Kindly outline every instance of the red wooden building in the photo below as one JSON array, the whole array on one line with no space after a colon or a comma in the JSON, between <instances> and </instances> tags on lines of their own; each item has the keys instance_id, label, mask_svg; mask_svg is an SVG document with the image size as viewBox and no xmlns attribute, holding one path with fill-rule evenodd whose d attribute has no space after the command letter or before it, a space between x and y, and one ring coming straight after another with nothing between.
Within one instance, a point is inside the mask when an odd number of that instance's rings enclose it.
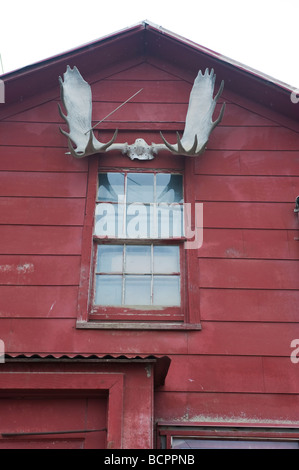
<instances>
[{"instance_id":1,"label":"red wooden building","mask_svg":"<svg viewBox=\"0 0 299 470\"><path fill-rule=\"evenodd\" d=\"M44 61L2 76L5 87L5 101L0 107L0 337L6 358L0 366L0 448L177 448L186 445L193 447L254 446L299 447L299 366L296 355L299 339L299 219L294 207L299 191L299 106L292 97L290 87L145 21L125 30ZM227 103L222 121L212 132L204 154L193 158L162 151L151 160L131 159L116 150L79 159L68 154L67 139L58 129L69 130L57 110L61 101L58 77L62 77L68 66L77 67L92 89L94 126L138 91L143 90L97 126L93 134L103 142L108 142L118 128L117 142L132 144L137 139L161 144L160 130L170 143L183 131L190 92L198 70L214 69L217 76L215 93L224 80L224 88L215 112L216 117L223 102ZM168 182L178 204L189 203L194 214L194 207L203 207L203 243L186 250L183 238L174 237L166 242L105 239L95 236L94 228L103 202L112 200L118 191L129 200L129 188L146 198L147 192L161 189ZM116 268L125 259L126 269Z\"/></svg>"}]
</instances>

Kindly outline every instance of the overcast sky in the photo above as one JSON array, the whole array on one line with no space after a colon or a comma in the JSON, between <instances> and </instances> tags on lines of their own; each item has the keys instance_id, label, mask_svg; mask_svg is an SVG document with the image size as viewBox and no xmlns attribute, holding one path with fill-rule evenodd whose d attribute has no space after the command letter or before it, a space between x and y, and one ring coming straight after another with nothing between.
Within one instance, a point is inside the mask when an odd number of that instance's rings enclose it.
<instances>
[{"instance_id":1,"label":"overcast sky","mask_svg":"<svg viewBox=\"0 0 299 470\"><path fill-rule=\"evenodd\" d=\"M0 61L0 71L5 73L53 56L133 25L146 19L175 33L290 85L299 89L299 0L204 0L138 0L52 0L47 2L39 0L23 0L3 1L0 10L1 25L0 30L0 51L3 67Z\"/></svg>"}]
</instances>

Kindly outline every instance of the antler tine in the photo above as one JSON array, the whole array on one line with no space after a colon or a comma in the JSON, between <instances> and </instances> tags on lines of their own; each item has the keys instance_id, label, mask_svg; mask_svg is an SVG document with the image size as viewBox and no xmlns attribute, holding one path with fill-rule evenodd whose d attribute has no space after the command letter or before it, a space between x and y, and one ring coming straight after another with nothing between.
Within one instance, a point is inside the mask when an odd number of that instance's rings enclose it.
<instances>
[{"instance_id":1,"label":"antler tine","mask_svg":"<svg viewBox=\"0 0 299 470\"><path fill-rule=\"evenodd\" d=\"M192 146L189 150L187 150L183 147L180 136L178 132L176 133L177 137L177 148L174 146L168 143L162 133L161 131L160 133L161 137L165 144L168 149L173 153L182 155L191 156L197 154L201 153L200 152L196 152L198 141L197 135L195 135L194 140L194 142Z\"/></svg>"},{"instance_id":2,"label":"antler tine","mask_svg":"<svg viewBox=\"0 0 299 470\"><path fill-rule=\"evenodd\" d=\"M213 122L211 130L212 131L222 120L226 106L226 105L224 102L223 104L220 111L218 118Z\"/></svg>"},{"instance_id":3,"label":"antler tine","mask_svg":"<svg viewBox=\"0 0 299 470\"><path fill-rule=\"evenodd\" d=\"M160 134L160 135L164 143L168 150L169 150L173 153L178 153L178 150L172 145L168 143L162 133L161 131ZM178 136L178 133L177 134Z\"/></svg>"}]
</instances>

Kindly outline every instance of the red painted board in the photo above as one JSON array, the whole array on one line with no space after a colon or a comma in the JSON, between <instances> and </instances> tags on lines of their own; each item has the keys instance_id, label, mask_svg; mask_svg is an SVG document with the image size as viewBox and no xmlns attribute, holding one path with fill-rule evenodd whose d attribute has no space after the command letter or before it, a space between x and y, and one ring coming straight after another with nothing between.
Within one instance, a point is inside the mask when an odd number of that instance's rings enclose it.
<instances>
[{"instance_id":1,"label":"red painted board","mask_svg":"<svg viewBox=\"0 0 299 470\"><path fill-rule=\"evenodd\" d=\"M59 148L46 148L32 147L0 146L0 171L20 171L57 172L88 172L88 159L78 159L74 158L70 155L66 155L66 150Z\"/></svg>"},{"instance_id":2,"label":"red painted board","mask_svg":"<svg viewBox=\"0 0 299 470\"><path fill-rule=\"evenodd\" d=\"M18 197L0 197L0 224L15 225L13 224L26 225L66 225L83 225L84 220L85 198L34 198L30 197L26 198Z\"/></svg>"},{"instance_id":3,"label":"red painted board","mask_svg":"<svg viewBox=\"0 0 299 470\"><path fill-rule=\"evenodd\" d=\"M4 341L7 353L50 354L91 354L107 355L111 354L137 356L141 354L152 355L187 354L188 333L174 331L163 332L151 331L125 331L116 329L112 331L86 330L85 331L76 329L76 321L72 318L61 319L57 318L30 319L18 318L14 320L5 317L1 321L1 333L0 338Z\"/></svg>"},{"instance_id":4,"label":"red painted board","mask_svg":"<svg viewBox=\"0 0 299 470\"><path fill-rule=\"evenodd\" d=\"M218 126L211 135L208 145L208 149L237 150L299 150L299 138L297 133L288 129L281 127L225 127Z\"/></svg>"},{"instance_id":5,"label":"red painted board","mask_svg":"<svg viewBox=\"0 0 299 470\"><path fill-rule=\"evenodd\" d=\"M298 315L299 290L285 290L239 289L208 289L202 288L200 292L200 314L201 320L213 321L242 322L298 322Z\"/></svg>"},{"instance_id":6,"label":"red painted board","mask_svg":"<svg viewBox=\"0 0 299 470\"><path fill-rule=\"evenodd\" d=\"M0 172L0 196L15 196L24 197L28 196L33 197L84 197L86 194L86 190L87 178L86 173L53 173L47 172L42 173L36 172Z\"/></svg>"},{"instance_id":7,"label":"red painted board","mask_svg":"<svg viewBox=\"0 0 299 470\"><path fill-rule=\"evenodd\" d=\"M202 258L200 261L200 275L199 282L201 287L220 288L278 289L299 289L299 267L297 261L281 260L263 260L241 259L206 259Z\"/></svg>"},{"instance_id":8,"label":"red painted board","mask_svg":"<svg viewBox=\"0 0 299 470\"><path fill-rule=\"evenodd\" d=\"M277 427L288 424L298 426L299 414L299 398L298 394L277 394L265 393L261 394L243 393L205 393L204 391L200 393L178 393L174 392L170 393L159 392L155 392L155 419L162 422L191 423L216 424L231 426L235 423L241 423L242 425L251 424L259 426L263 425Z\"/></svg>"},{"instance_id":9,"label":"red painted board","mask_svg":"<svg viewBox=\"0 0 299 470\"><path fill-rule=\"evenodd\" d=\"M286 177L258 176L215 176L203 175L197 178L196 185L196 199L204 201L216 201L261 202L290 202L295 201L299 186L299 178L290 176Z\"/></svg>"},{"instance_id":10,"label":"red painted board","mask_svg":"<svg viewBox=\"0 0 299 470\"><path fill-rule=\"evenodd\" d=\"M261 356L281 356L290 358L291 352L291 343L294 339L299 338L299 323L290 323L230 322L208 322L202 321L202 331L198 333L193 333L189 335L188 342L188 354L220 355Z\"/></svg>"},{"instance_id":11,"label":"red painted board","mask_svg":"<svg viewBox=\"0 0 299 470\"><path fill-rule=\"evenodd\" d=\"M81 255L82 227L60 227L30 226L10 226L0 225L0 244L2 247L1 254L28 254Z\"/></svg>"},{"instance_id":12,"label":"red painted board","mask_svg":"<svg viewBox=\"0 0 299 470\"><path fill-rule=\"evenodd\" d=\"M267 151L253 150L249 151L237 150L211 150L207 149L201 157L195 159L195 173L200 175L204 174L209 175L215 174L224 175L231 175L282 176L299 176L299 159L298 152L294 151Z\"/></svg>"},{"instance_id":13,"label":"red painted board","mask_svg":"<svg viewBox=\"0 0 299 470\"><path fill-rule=\"evenodd\" d=\"M0 286L0 296L1 300L0 317L17 318L76 318L77 310L78 288L71 286Z\"/></svg>"},{"instance_id":14,"label":"red painted board","mask_svg":"<svg viewBox=\"0 0 299 470\"><path fill-rule=\"evenodd\" d=\"M271 203L243 202L203 202L203 219L204 227L211 228L235 228L258 229L283 229L298 230L298 219L297 214L294 214L295 202L291 203Z\"/></svg>"},{"instance_id":15,"label":"red painted board","mask_svg":"<svg viewBox=\"0 0 299 470\"><path fill-rule=\"evenodd\" d=\"M245 258L268 259L299 259L298 240L298 231L277 230L231 229L213 229L205 228L203 232L203 245L198 251L199 257L220 258Z\"/></svg>"},{"instance_id":16,"label":"red painted board","mask_svg":"<svg viewBox=\"0 0 299 470\"><path fill-rule=\"evenodd\" d=\"M24 255L0 255L0 285L78 285L79 281L80 256L46 256Z\"/></svg>"},{"instance_id":17,"label":"red painted board","mask_svg":"<svg viewBox=\"0 0 299 470\"><path fill-rule=\"evenodd\" d=\"M226 392L239 393L237 392L262 393L264 390L263 375L263 365L262 358L258 357L206 356L176 356L172 358L171 366L166 379L165 385L163 390L181 392L185 391L192 392ZM299 378L297 381L299 386Z\"/></svg>"}]
</instances>

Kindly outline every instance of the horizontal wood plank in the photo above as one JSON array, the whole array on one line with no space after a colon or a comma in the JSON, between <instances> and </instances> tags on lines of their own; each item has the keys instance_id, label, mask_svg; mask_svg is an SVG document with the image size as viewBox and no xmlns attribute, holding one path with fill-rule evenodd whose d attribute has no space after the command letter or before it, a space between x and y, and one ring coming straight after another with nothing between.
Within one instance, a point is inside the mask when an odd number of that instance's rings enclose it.
<instances>
[{"instance_id":1,"label":"horizontal wood plank","mask_svg":"<svg viewBox=\"0 0 299 470\"><path fill-rule=\"evenodd\" d=\"M57 148L46 148L8 146L0 146L0 171L17 171L40 172L88 172L88 159L77 159L67 154L63 149Z\"/></svg>"},{"instance_id":2,"label":"horizontal wood plank","mask_svg":"<svg viewBox=\"0 0 299 470\"><path fill-rule=\"evenodd\" d=\"M251 202L294 202L297 196L299 184L299 177L285 176L276 177L270 176L217 176L203 175L197 178L196 185L196 199L204 201L218 201L222 202L226 201Z\"/></svg>"},{"instance_id":3,"label":"horizontal wood plank","mask_svg":"<svg viewBox=\"0 0 299 470\"><path fill-rule=\"evenodd\" d=\"M121 85L118 80L111 78L90 84L92 91L93 102L106 100L105 101L122 103L132 96L142 88L142 91L129 102L136 103L188 103L189 98L192 86L187 82L175 79L167 80L153 80L147 77L147 80L136 79L128 80L122 80Z\"/></svg>"},{"instance_id":4,"label":"horizontal wood plank","mask_svg":"<svg viewBox=\"0 0 299 470\"><path fill-rule=\"evenodd\" d=\"M79 285L80 256L46 256L24 255L0 255L0 285L39 285L43 286L52 285L62 286L67 285Z\"/></svg>"},{"instance_id":5,"label":"horizontal wood plank","mask_svg":"<svg viewBox=\"0 0 299 470\"><path fill-rule=\"evenodd\" d=\"M264 385L263 362L261 357L234 357L212 356L189 356L186 362L186 356L176 356L172 358L171 367L167 376L164 390L182 392L182 391L195 392L228 392L235 393L239 392L260 393L264 392ZM299 377L297 381L299 389ZM176 379L180 377L179 381Z\"/></svg>"},{"instance_id":6,"label":"horizontal wood plank","mask_svg":"<svg viewBox=\"0 0 299 470\"><path fill-rule=\"evenodd\" d=\"M0 314L1 318L76 318L76 309L78 294L78 287L58 286L0 286L0 295L1 301Z\"/></svg>"},{"instance_id":7,"label":"horizontal wood plank","mask_svg":"<svg viewBox=\"0 0 299 470\"><path fill-rule=\"evenodd\" d=\"M201 258L209 257L210 258L248 258L271 259L278 259L282 260L286 259L299 259L298 240L298 231L278 230L270 230L214 229L205 228L203 232L203 244L198 253Z\"/></svg>"},{"instance_id":8,"label":"horizontal wood plank","mask_svg":"<svg viewBox=\"0 0 299 470\"><path fill-rule=\"evenodd\" d=\"M55 255L59 254L66 255L81 255L82 231L82 227L71 227L27 226L10 226L0 225L0 244L2 248L2 254L36 254Z\"/></svg>"},{"instance_id":9,"label":"horizontal wood plank","mask_svg":"<svg viewBox=\"0 0 299 470\"><path fill-rule=\"evenodd\" d=\"M281 229L298 230L298 218L296 213L294 215L295 199L293 203L270 203L242 202L203 202L203 223L205 228L233 228L256 229Z\"/></svg>"},{"instance_id":10,"label":"horizontal wood plank","mask_svg":"<svg viewBox=\"0 0 299 470\"><path fill-rule=\"evenodd\" d=\"M94 122L100 121L110 114L109 119L110 122L158 122L170 122L185 123L189 100L189 96L184 93L184 100L180 94L180 89L172 88L173 102L169 98L169 94L171 90L171 84L167 88L168 92L165 100L160 98L163 96L159 94L159 86L155 93L159 98L151 100L146 99L147 91L142 82L139 82L132 91L131 95L127 94L123 100L116 100L115 95L111 92L113 99L109 100L105 96L97 101L93 96L92 113L92 118ZM67 115L67 110L63 108L61 101L50 101L41 105L10 117L6 121L11 122L64 123L58 112L58 103L62 106L63 112ZM246 126L277 127L276 123L244 109L234 104L227 103L223 119L219 125L222 126ZM220 99L214 111L214 120L219 114L223 103ZM123 106L121 106L129 97L141 90L142 90L137 96ZM114 89L118 95L117 91L118 85Z\"/></svg>"},{"instance_id":11,"label":"horizontal wood plank","mask_svg":"<svg viewBox=\"0 0 299 470\"><path fill-rule=\"evenodd\" d=\"M280 358L282 357L225 357L221 356L189 356L186 362L186 356L176 356L172 357L171 367L167 376L164 391L189 392L247 393L299 393L299 377L297 369L288 357ZM179 383L176 377L180 377Z\"/></svg>"},{"instance_id":12,"label":"horizontal wood plank","mask_svg":"<svg viewBox=\"0 0 299 470\"><path fill-rule=\"evenodd\" d=\"M218 126L211 135L208 145L208 149L235 150L299 150L299 139L297 133L288 129L281 127L278 128L274 127L225 127Z\"/></svg>"},{"instance_id":13,"label":"horizontal wood plank","mask_svg":"<svg viewBox=\"0 0 299 470\"><path fill-rule=\"evenodd\" d=\"M138 80L143 80L148 81L149 78L154 81L159 81L164 80L169 81L178 80L180 81L181 79L175 75L147 62L143 62L130 68L125 69L122 71L113 73L109 76L116 80L121 81L121 84L125 80L136 80L136 77L138 77Z\"/></svg>"},{"instance_id":14,"label":"horizontal wood plank","mask_svg":"<svg viewBox=\"0 0 299 470\"><path fill-rule=\"evenodd\" d=\"M235 150L299 150L299 139L297 133L288 129L280 127L249 127L217 126L211 136L208 145L208 149ZM20 146L32 146L59 147L66 148L67 144L65 136L61 135L59 131L59 124L55 123L3 122L3 120L0 124L1 145L15 145L17 141ZM101 126L103 129L110 128L131 129L135 130L135 139L141 136L136 134L137 129L152 130L156 128L156 130L173 129L173 136L172 140L176 141L175 130L180 130L184 128L184 123L173 122L170 116L168 121L153 120L146 122L132 121L130 126L129 119L124 123L119 121L109 122L105 121Z\"/></svg>"},{"instance_id":15,"label":"horizontal wood plank","mask_svg":"<svg viewBox=\"0 0 299 470\"><path fill-rule=\"evenodd\" d=\"M44 198L0 197L0 225L10 225L14 224L23 225L66 225L82 226L84 221L85 203L85 198Z\"/></svg>"},{"instance_id":16,"label":"horizontal wood plank","mask_svg":"<svg viewBox=\"0 0 299 470\"><path fill-rule=\"evenodd\" d=\"M266 151L254 150L250 151L234 150L211 150L207 149L204 154L195 160L195 173L199 175L244 175L267 176L299 176L299 159L298 152L294 151Z\"/></svg>"},{"instance_id":17,"label":"horizontal wood plank","mask_svg":"<svg viewBox=\"0 0 299 470\"><path fill-rule=\"evenodd\" d=\"M294 338L299 338L299 323L272 323L224 322L202 322L202 331L186 333L179 331L160 331L141 331L127 330L125 334L122 330L114 330L112 335L110 330L101 331L99 343L99 330L77 330L73 319L26 319L19 318L15 320L2 318L1 323L1 338L9 343L8 353L50 353L54 351L64 353L100 354L106 355L128 353L128 344L130 345L129 354L156 354L163 355L182 354L212 356L253 356L284 357L290 359L291 349L290 345ZM39 336L42 330L47 332L47 338ZM75 345L80 346L80 350L76 349ZM24 329L28 332L25 336Z\"/></svg>"},{"instance_id":18,"label":"horizontal wood plank","mask_svg":"<svg viewBox=\"0 0 299 470\"><path fill-rule=\"evenodd\" d=\"M208 259L202 258L199 263L200 267L200 277L199 282L201 287L218 288L236 288L259 289L299 289L298 262L286 260L264 260L242 259Z\"/></svg>"},{"instance_id":19,"label":"horizontal wood plank","mask_svg":"<svg viewBox=\"0 0 299 470\"><path fill-rule=\"evenodd\" d=\"M290 360L291 349L290 345L294 338L299 338L299 322L293 323L283 323L237 322L208 322L202 321L202 332L190 334L188 341L188 354L247 356L272 356L285 357Z\"/></svg>"},{"instance_id":20,"label":"horizontal wood plank","mask_svg":"<svg viewBox=\"0 0 299 470\"><path fill-rule=\"evenodd\" d=\"M202 288L200 291L200 317L202 321L241 322L298 322L299 316L298 317L299 290L273 290L251 289L210 289Z\"/></svg>"},{"instance_id":21,"label":"horizontal wood plank","mask_svg":"<svg viewBox=\"0 0 299 470\"><path fill-rule=\"evenodd\" d=\"M86 196L87 181L87 177L86 173L55 173L46 172L42 173L34 172L0 172L0 196L37 197L74 197L78 198Z\"/></svg>"},{"instance_id":22,"label":"horizontal wood plank","mask_svg":"<svg viewBox=\"0 0 299 470\"><path fill-rule=\"evenodd\" d=\"M177 424L181 424L188 423L193 424L197 422L203 424L215 424L231 426L238 423L243 425L270 426L276 427L290 425L298 426L299 416L299 398L298 394L284 394L286 395L266 393L262 394L242 393L205 393L204 391L196 393L180 392L164 392L159 390L155 394L155 417L157 421L164 422L173 422Z\"/></svg>"},{"instance_id":23,"label":"horizontal wood plank","mask_svg":"<svg viewBox=\"0 0 299 470\"><path fill-rule=\"evenodd\" d=\"M114 330L112 334L109 330L101 331L100 336L98 330L88 330L84 331L76 329L76 321L72 318L53 318L33 319L18 318L14 320L10 318L2 318L1 323L1 337L7 345L6 353L50 354L54 352L64 354L97 354L101 355L118 354L129 354L133 356L143 354L147 355L164 354L168 355L172 353L179 354L187 354L187 336L180 331L168 331L167 336L163 330L158 335L156 331L139 331L129 330L124 333L122 330ZM130 352L128 352L128 344L130 344Z\"/></svg>"}]
</instances>

